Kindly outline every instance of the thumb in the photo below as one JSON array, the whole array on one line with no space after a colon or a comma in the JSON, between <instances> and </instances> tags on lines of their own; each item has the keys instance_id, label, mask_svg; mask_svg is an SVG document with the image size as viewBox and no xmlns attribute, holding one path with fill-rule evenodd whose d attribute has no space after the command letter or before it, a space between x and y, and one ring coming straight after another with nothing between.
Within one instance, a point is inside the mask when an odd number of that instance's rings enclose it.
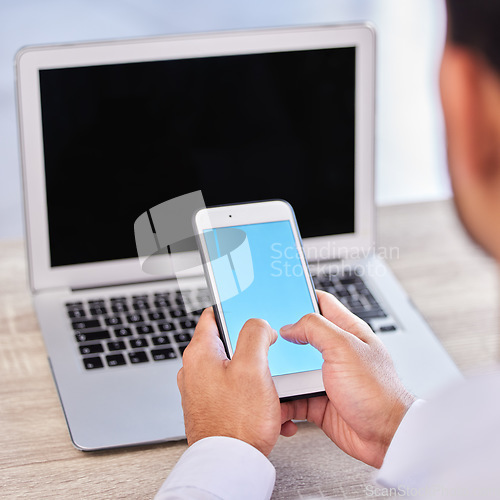
<instances>
[{"instance_id":1,"label":"thumb","mask_svg":"<svg viewBox=\"0 0 500 500\"><path fill-rule=\"evenodd\" d=\"M322 353L329 348L334 348L347 341L351 342L351 338L358 340L354 336L349 334L322 316L316 313L311 313L304 316L295 324L283 326L280 330L281 337L289 341L298 344L310 344Z\"/></svg>"},{"instance_id":2,"label":"thumb","mask_svg":"<svg viewBox=\"0 0 500 500\"><path fill-rule=\"evenodd\" d=\"M240 332L232 359L232 363L248 363L252 366L264 367L268 367L268 354L269 348L277 339L277 332L270 326L268 322L260 319L250 319L244 325Z\"/></svg>"}]
</instances>

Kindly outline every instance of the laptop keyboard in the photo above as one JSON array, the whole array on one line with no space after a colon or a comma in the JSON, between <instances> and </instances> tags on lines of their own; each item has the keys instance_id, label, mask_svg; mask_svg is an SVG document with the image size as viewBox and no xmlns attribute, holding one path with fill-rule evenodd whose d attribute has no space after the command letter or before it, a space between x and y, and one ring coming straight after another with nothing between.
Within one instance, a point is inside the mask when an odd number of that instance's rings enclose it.
<instances>
[{"instance_id":1,"label":"laptop keyboard","mask_svg":"<svg viewBox=\"0 0 500 500\"><path fill-rule=\"evenodd\" d=\"M377 333L392 332L398 329L394 320L381 306L366 285L361 276L353 272L345 272L342 274L322 274L313 277L316 288L330 293L334 295L352 312L369 324L372 329Z\"/></svg>"},{"instance_id":2,"label":"laptop keyboard","mask_svg":"<svg viewBox=\"0 0 500 500\"><path fill-rule=\"evenodd\" d=\"M153 363L180 358L189 342L202 310L186 312L180 291L166 291L143 295L123 296L66 303L67 314L72 326L85 369L89 370L135 364ZM396 331L397 327L393 319L387 314L367 287L361 276L353 272L340 274L321 274L313 277L316 288L332 293L348 308L355 314L368 323L375 332L379 333ZM208 290L196 290L194 295L199 303L208 303Z\"/></svg>"},{"instance_id":3,"label":"laptop keyboard","mask_svg":"<svg viewBox=\"0 0 500 500\"><path fill-rule=\"evenodd\" d=\"M66 303L67 314L71 322L85 369L89 370L133 364L151 363L174 359L181 357L190 340L201 311L186 312L180 291L167 291L144 295L123 296ZM208 300L208 290L197 290L195 301L205 304Z\"/></svg>"}]
</instances>

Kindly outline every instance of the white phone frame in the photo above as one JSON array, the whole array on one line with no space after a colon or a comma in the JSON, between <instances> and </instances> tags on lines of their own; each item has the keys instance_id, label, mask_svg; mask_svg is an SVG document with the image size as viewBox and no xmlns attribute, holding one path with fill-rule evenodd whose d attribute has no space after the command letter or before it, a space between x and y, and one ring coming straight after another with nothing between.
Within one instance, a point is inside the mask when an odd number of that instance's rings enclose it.
<instances>
[{"instance_id":1,"label":"white phone frame","mask_svg":"<svg viewBox=\"0 0 500 500\"><path fill-rule=\"evenodd\" d=\"M213 295L220 332L230 358L233 356L233 348L231 344L227 326L223 312L220 298L217 288L214 273L211 264L205 239L202 235L204 231L217 228L282 221L286 220L290 222L294 238L315 312L320 313L314 286L303 250L301 239L293 210L288 202L281 200L272 200L268 201L221 206L203 209L197 212L194 217L195 230L197 235L207 281ZM280 398L297 398L325 392L322 375L322 369L310 371L274 376L273 379Z\"/></svg>"}]
</instances>

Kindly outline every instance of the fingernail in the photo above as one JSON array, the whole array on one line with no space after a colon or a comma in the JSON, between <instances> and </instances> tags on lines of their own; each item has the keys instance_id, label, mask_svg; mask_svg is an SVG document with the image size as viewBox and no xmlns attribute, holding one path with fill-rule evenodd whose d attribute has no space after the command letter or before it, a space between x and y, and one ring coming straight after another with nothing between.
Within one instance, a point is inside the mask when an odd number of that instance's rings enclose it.
<instances>
[{"instance_id":1,"label":"fingernail","mask_svg":"<svg viewBox=\"0 0 500 500\"><path fill-rule=\"evenodd\" d=\"M293 324L289 324L285 325L280 328L280 332L285 332L289 330L293 327Z\"/></svg>"}]
</instances>

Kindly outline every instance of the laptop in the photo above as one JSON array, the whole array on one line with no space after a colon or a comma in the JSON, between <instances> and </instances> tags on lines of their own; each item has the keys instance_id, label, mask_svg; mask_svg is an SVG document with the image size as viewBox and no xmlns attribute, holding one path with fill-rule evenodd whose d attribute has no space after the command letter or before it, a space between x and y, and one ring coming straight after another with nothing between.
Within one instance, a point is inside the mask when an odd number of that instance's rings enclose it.
<instances>
[{"instance_id":1,"label":"laptop","mask_svg":"<svg viewBox=\"0 0 500 500\"><path fill-rule=\"evenodd\" d=\"M191 337L200 311L186 311L174 273L146 274L138 261L133 224L147 210L169 199L201 190L207 206L279 198L287 200L294 208L316 285L330 292L371 325L390 351L399 373L408 388L422 398L461 375L390 271L376 247L374 192L374 120L375 36L369 25L267 29L23 48L17 55L16 64L29 278L36 312L72 442L81 451L168 441L184 438L183 414L175 377L182 364L182 354ZM206 293L204 277L193 275L189 284L193 298L202 300Z\"/></svg>"}]
</instances>

